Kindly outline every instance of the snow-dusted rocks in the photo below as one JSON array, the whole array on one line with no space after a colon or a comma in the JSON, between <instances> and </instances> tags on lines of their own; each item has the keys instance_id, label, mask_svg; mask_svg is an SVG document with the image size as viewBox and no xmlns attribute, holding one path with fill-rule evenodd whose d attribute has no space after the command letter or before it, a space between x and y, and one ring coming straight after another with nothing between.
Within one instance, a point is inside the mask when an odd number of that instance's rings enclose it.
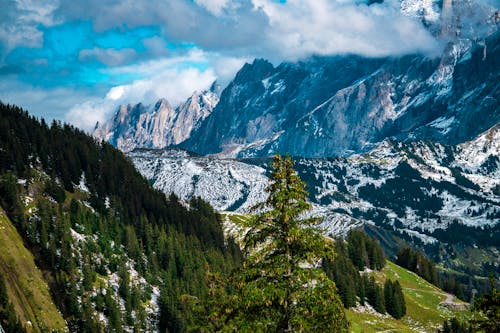
<instances>
[{"instance_id":1,"label":"snow-dusted rocks","mask_svg":"<svg viewBox=\"0 0 500 333\"><path fill-rule=\"evenodd\" d=\"M490 228L496 225L500 218L500 160L500 127L496 125L473 140L457 146L449 146L426 142L404 143L386 140L369 152L346 158L315 159L299 158L295 159L297 171L306 183L313 206L312 214L323 217L323 227L330 233L339 235L365 223L399 228L401 232L431 244L440 239L437 230L445 230L454 223L473 228ZM228 159L215 156L205 157L195 156L179 150L165 150L159 151L137 150L129 154L138 170L152 182L153 186L167 193L173 192L186 201L193 196L200 196L219 210L246 212L256 203L265 200L266 172L267 160Z\"/></svg>"},{"instance_id":2,"label":"snow-dusted rocks","mask_svg":"<svg viewBox=\"0 0 500 333\"><path fill-rule=\"evenodd\" d=\"M144 176L150 180L154 187L168 194L173 192L183 200L188 200L195 195L207 201L216 209L220 211L228 210L242 212L247 212L256 204L266 199L264 189L267 184L267 178L263 168L231 159L221 159L214 157L206 157L194 156L179 150L135 150L129 154L136 167Z\"/></svg>"},{"instance_id":3,"label":"snow-dusted rocks","mask_svg":"<svg viewBox=\"0 0 500 333\"><path fill-rule=\"evenodd\" d=\"M166 99L160 99L154 106L147 106L140 103L135 105L122 105L108 122L101 124L97 124L93 134L96 138L110 142L122 151L127 152L137 148L162 148L181 143L189 137L192 131L199 127L201 123L213 110L219 100L218 91L218 86L215 82L210 89L201 93L195 92L183 103L177 107L172 107Z\"/></svg>"}]
</instances>

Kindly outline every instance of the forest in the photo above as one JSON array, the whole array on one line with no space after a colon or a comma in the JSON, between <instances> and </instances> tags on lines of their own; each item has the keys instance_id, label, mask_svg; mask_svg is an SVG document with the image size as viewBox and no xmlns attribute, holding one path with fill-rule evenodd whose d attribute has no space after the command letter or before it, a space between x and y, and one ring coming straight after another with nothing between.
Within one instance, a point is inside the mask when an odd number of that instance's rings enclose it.
<instances>
[{"instance_id":1,"label":"forest","mask_svg":"<svg viewBox=\"0 0 500 333\"><path fill-rule=\"evenodd\" d=\"M379 243L360 230L350 231L345 240L326 238L318 227L319 218L303 218L303 213L311 209L306 188L294 169L292 159L276 156L273 161L267 200L256 207L256 214L246 222L247 231L241 243L224 236L222 218L208 203L196 197L185 203L172 194L168 196L156 190L137 172L128 158L107 143L97 141L74 127L54 121L49 125L17 107L0 103L0 203L34 257L71 332L137 332L152 331L169 332L260 331L289 332L293 331L314 332L320 331L347 332L349 327L345 309L368 303L376 312L398 319L405 316L407 309L400 281L387 279L381 285L369 272L384 269L386 257ZM477 309L482 313L472 327L454 319L444 322L443 332L479 327L486 332L494 332L499 298L493 282L490 292L477 300ZM403 248L398 252L397 263L413 271L432 283L439 282L434 265L418 252ZM0 324L9 332L25 332L13 308L4 279L0 274Z\"/></svg>"},{"instance_id":2,"label":"forest","mask_svg":"<svg viewBox=\"0 0 500 333\"><path fill-rule=\"evenodd\" d=\"M0 203L23 237L27 246L35 255L37 264L48 276L50 289L72 332L98 332L104 329L92 309L102 312L109 318L107 330L122 332L125 325L140 333L157 320L161 331L180 332L185 330L191 318L189 310L180 303L181 295L188 294L203 297L208 291L205 281L205 265L209 264L213 271L223 272L229 270L241 261L241 251L231 239L224 240L220 217L209 205L199 198L193 198L187 207L173 195L169 197L154 189L135 169L130 161L120 152L107 143L99 142L74 127L56 122L49 125L14 106L0 104ZM147 320L146 306L152 296L152 285L161 286L158 302L160 317ZM119 293L124 300L125 312L119 306L102 277L119 276ZM148 281L131 283L130 268ZM32 199L31 215L22 199L27 197ZM84 178L85 192L78 187ZM74 234L81 235L81 241L75 241Z\"/></svg>"}]
</instances>

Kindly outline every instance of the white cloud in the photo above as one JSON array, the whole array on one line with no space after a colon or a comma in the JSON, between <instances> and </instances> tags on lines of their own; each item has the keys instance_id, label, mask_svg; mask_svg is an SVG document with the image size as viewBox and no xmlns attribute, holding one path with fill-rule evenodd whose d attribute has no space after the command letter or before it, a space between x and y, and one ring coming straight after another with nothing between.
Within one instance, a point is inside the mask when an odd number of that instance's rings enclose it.
<instances>
[{"instance_id":1,"label":"white cloud","mask_svg":"<svg viewBox=\"0 0 500 333\"><path fill-rule=\"evenodd\" d=\"M59 5L59 0L15 0L2 3L2 14L0 14L0 41L6 46L6 52L18 46L23 46L36 47L41 46L43 38L43 34L39 29L39 25L50 26L60 22L55 19L54 14Z\"/></svg>"},{"instance_id":2,"label":"white cloud","mask_svg":"<svg viewBox=\"0 0 500 333\"><path fill-rule=\"evenodd\" d=\"M107 98L101 99L95 97L84 102L72 106L69 112L65 115L64 120L90 133L92 132L97 122L102 123L107 120L107 119L110 114L118 105L115 101Z\"/></svg>"},{"instance_id":3,"label":"white cloud","mask_svg":"<svg viewBox=\"0 0 500 333\"><path fill-rule=\"evenodd\" d=\"M353 1L316 0L312 1L288 0L286 4L281 4L271 0L253 0L255 7L263 10L269 19L269 25L266 36L270 53L280 54L285 59L294 60L314 54L324 55L352 53L368 56L380 56L406 54L412 52L434 52L439 46L437 42L418 20L404 16L400 11L399 1L386 1L382 4L367 5Z\"/></svg>"},{"instance_id":4,"label":"white cloud","mask_svg":"<svg viewBox=\"0 0 500 333\"><path fill-rule=\"evenodd\" d=\"M210 62L217 77L218 83L224 88L234 77L238 70L240 70L245 63L254 60L250 57L225 57L218 54L210 55Z\"/></svg>"},{"instance_id":5,"label":"white cloud","mask_svg":"<svg viewBox=\"0 0 500 333\"><path fill-rule=\"evenodd\" d=\"M53 88L39 87L29 84L20 82L14 79L10 78L7 80L0 80L0 100L5 103L15 104L24 108L32 114L38 117L42 117L49 121L56 119L63 120L69 109L75 105L91 99L94 94L99 93L99 88L87 89L82 87L78 88L67 88L57 87Z\"/></svg>"},{"instance_id":6,"label":"white cloud","mask_svg":"<svg viewBox=\"0 0 500 333\"><path fill-rule=\"evenodd\" d=\"M168 99L171 104L176 105L185 100L195 90L202 90L208 87L216 78L215 73L210 69L204 71L194 68L188 68L183 70L173 69L168 69L148 78L134 81L132 83L115 87L110 90L107 97L120 103L136 103L141 102L148 103L152 103L163 97Z\"/></svg>"},{"instance_id":7,"label":"white cloud","mask_svg":"<svg viewBox=\"0 0 500 333\"><path fill-rule=\"evenodd\" d=\"M87 131L91 131L97 122L105 122L120 105L140 103L151 104L162 98L166 98L174 107L184 101L196 90L200 91L209 87L217 78L212 68L203 70L191 67L180 69L179 63L175 62L171 58L158 61L152 61L143 64L116 68L110 71L124 73L135 73L144 75L148 78L136 80L130 83L113 87L107 92L104 98L98 98L73 106L66 116L65 120Z\"/></svg>"},{"instance_id":8,"label":"white cloud","mask_svg":"<svg viewBox=\"0 0 500 333\"><path fill-rule=\"evenodd\" d=\"M203 7L208 10L208 11L214 15L219 16L221 15L224 9L228 7L231 1L229 0L194 0L196 4Z\"/></svg>"}]
</instances>

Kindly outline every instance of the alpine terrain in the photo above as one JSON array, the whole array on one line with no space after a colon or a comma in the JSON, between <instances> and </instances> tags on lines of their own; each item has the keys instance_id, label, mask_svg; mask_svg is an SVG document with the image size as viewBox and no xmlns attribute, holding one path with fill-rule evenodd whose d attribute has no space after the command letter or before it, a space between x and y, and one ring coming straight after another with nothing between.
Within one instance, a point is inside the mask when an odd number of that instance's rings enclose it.
<instances>
[{"instance_id":1,"label":"alpine terrain","mask_svg":"<svg viewBox=\"0 0 500 333\"><path fill-rule=\"evenodd\" d=\"M27 1L15 0L1 2L0 19L0 333L109 333L314 332L499 333L500 319L500 0L243 0Z\"/></svg>"}]
</instances>

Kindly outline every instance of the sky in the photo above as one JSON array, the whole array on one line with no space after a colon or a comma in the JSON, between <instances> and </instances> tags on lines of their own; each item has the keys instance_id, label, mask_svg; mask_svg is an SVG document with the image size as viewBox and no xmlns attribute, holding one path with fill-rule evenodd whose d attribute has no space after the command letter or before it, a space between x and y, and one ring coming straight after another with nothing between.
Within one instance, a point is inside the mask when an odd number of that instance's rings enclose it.
<instances>
[{"instance_id":1,"label":"sky","mask_svg":"<svg viewBox=\"0 0 500 333\"><path fill-rule=\"evenodd\" d=\"M276 64L285 61L296 61L313 55L356 54L371 57L398 55L415 52L433 54L440 47L439 43L424 27L420 20L402 15L399 0L371 1L365 0L94 0L0 0L0 100L6 103L15 103L38 117L66 121L90 131L97 121L106 120L120 103L151 103L164 96L174 105L186 99L193 91L207 89L216 79L223 85L227 84L242 65L256 58L265 58Z\"/></svg>"}]
</instances>

